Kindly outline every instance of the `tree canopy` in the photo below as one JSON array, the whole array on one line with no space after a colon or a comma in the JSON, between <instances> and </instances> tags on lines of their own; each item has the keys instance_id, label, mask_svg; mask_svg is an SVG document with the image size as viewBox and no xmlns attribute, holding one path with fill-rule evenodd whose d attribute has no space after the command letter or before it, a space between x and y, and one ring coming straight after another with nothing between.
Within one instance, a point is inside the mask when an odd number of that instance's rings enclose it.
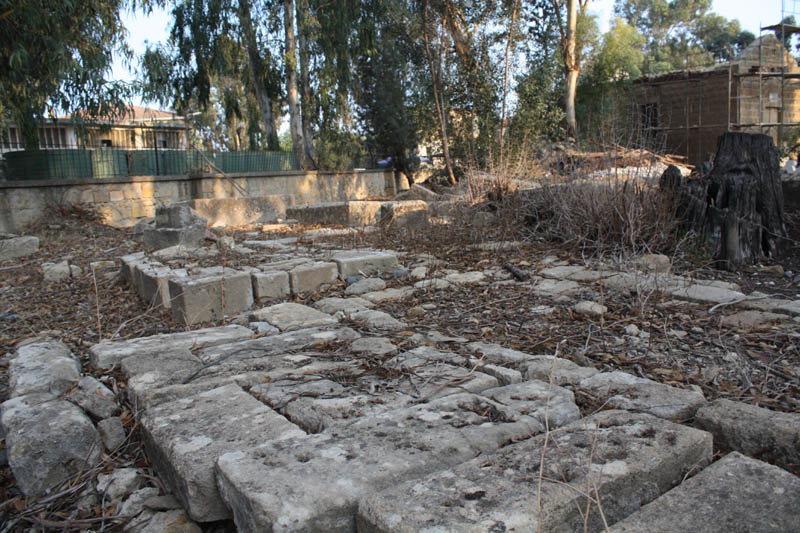
<instances>
[{"instance_id":1,"label":"tree canopy","mask_svg":"<svg viewBox=\"0 0 800 533\"><path fill-rule=\"evenodd\" d=\"M125 40L126 31L121 23L119 14L124 0L91 0L54 2L47 0L0 0L0 112L15 122L19 128L25 145L35 149L38 145L37 125L41 120L63 112L80 114L79 119L116 116L124 112L125 103L133 90L128 84L108 81L114 51L130 56Z\"/></svg>"}]
</instances>

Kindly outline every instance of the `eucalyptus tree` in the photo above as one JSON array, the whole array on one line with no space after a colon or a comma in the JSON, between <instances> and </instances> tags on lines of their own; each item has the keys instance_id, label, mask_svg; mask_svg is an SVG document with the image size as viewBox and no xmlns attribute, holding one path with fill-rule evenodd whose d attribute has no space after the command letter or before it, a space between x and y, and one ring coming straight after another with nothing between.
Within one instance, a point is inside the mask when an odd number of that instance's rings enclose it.
<instances>
[{"instance_id":1,"label":"eucalyptus tree","mask_svg":"<svg viewBox=\"0 0 800 533\"><path fill-rule=\"evenodd\" d=\"M125 42L125 30L120 21L119 10L126 6L124 0L85 0L81 2L54 2L47 0L0 0L0 111L17 124L26 149L38 149L38 125L41 120L63 112L72 113L80 120L115 117L125 113L127 102L132 93L132 87L128 84L108 80L115 51L131 57Z\"/></svg>"}]
</instances>

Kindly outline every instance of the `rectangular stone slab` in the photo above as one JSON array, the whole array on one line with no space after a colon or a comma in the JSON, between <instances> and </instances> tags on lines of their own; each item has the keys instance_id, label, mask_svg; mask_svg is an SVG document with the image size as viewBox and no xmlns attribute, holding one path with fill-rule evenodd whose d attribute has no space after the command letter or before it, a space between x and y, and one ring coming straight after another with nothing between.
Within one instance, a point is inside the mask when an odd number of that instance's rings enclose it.
<instances>
[{"instance_id":1,"label":"rectangular stone slab","mask_svg":"<svg viewBox=\"0 0 800 533\"><path fill-rule=\"evenodd\" d=\"M174 350L213 346L253 337L253 331L243 326L235 325L219 327L207 328L191 331L168 334L164 334L118 342L103 342L90 347L90 356L92 365L98 368L110 368L127 357L138 353L149 352L166 352Z\"/></svg>"},{"instance_id":2,"label":"rectangular stone slab","mask_svg":"<svg viewBox=\"0 0 800 533\"><path fill-rule=\"evenodd\" d=\"M231 451L255 446L265 441L306 435L299 428L245 392L237 385L231 384L168 403L164 403L147 410L141 420L142 433L148 458L161 478L195 521L204 522L227 519L232 515L217 491L213 464L219 456Z\"/></svg>"},{"instance_id":3,"label":"rectangular stone slab","mask_svg":"<svg viewBox=\"0 0 800 533\"><path fill-rule=\"evenodd\" d=\"M227 270L221 275L175 278L169 280L169 295L172 305L171 309L173 318L179 322L188 325L209 321L218 320L227 315L239 312L250 308L253 303L253 289L250 273Z\"/></svg>"},{"instance_id":4,"label":"rectangular stone slab","mask_svg":"<svg viewBox=\"0 0 800 533\"><path fill-rule=\"evenodd\" d=\"M376 273L385 272L389 272L400 267L396 254L392 252L379 251L373 250L351 250L334 254L332 258L338 267L339 275L342 279L346 279L350 275L362 273L364 275L369 276Z\"/></svg>"},{"instance_id":5,"label":"rectangular stone slab","mask_svg":"<svg viewBox=\"0 0 800 533\"><path fill-rule=\"evenodd\" d=\"M679 531L694 531L706 533L765 533L798 531L800 527L800 479L772 465L733 452L706 468L701 472L647 505L637 512L610 528L612 533L671 533Z\"/></svg>"},{"instance_id":6,"label":"rectangular stone slab","mask_svg":"<svg viewBox=\"0 0 800 533\"><path fill-rule=\"evenodd\" d=\"M363 533L435 531L479 532L494 531L544 531L550 533L584 531L584 515L589 508L588 531L603 531L603 521L596 505L588 505L586 495L600 499L603 516L607 522L612 523L638 510L642 504L651 501L680 482L686 473L710 461L712 454L712 438L708 433L643 414L606 410L554 431L504 448L495 454L476 458L454 468L441 471L418 481L403 483L382 492L369 495L360 502L358 514L358 531ZM540 470L542 455L544 468Z\"/></svg>"},{"instance_id":7,"label":"rectangular stone slab","mask_svg":"<svg viewBox=\"0 0 800 533\"><path fill-rule=\"evenodd\" d=\"M235 521L239 532L272 531L355 531L355 508L360 499L407 479L413 479L468 460L479 454L492 452L504 444L542 431L544 427L536 418L535 402L511 399L504 405L475 394L462 393L412 407L383 413L347 424L335 425L322 433L305 438L269 443L256 449L233 452L221 456L217 463L218 481L223 497L233 511Z\"/></svg>"}]
</instances>

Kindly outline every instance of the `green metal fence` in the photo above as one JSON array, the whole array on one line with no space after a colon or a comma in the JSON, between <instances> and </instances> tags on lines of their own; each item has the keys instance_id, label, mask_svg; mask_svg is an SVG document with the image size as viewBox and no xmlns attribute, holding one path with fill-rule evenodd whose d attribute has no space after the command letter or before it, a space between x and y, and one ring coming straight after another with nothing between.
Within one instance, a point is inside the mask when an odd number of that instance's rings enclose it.
<instances>
[{"instance_id":1,"label":"green metal fence","mask_svg":"<svg viewBox=\"0 0 800 533\"><path fill-rule=\"evenodd\" d=\"M193 172L215 172L234 173L291 170L299 169L293 152L206 152L160 149L135 149L100 148L96 149L49 149L34 151L20 151L8 152L2 155L2 175L5 180L24 180L71 179L89 178L102 179L132 176L155 175L178 175Z\"/></svg>"}]
</instances>

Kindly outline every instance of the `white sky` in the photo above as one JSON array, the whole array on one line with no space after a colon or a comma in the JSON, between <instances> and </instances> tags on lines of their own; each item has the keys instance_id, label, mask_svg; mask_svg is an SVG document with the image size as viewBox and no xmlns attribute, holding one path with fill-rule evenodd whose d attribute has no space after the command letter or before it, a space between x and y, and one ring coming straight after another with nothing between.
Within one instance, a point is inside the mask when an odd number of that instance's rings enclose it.
<instances>
[{"instance_id":1,"label":"white sky","mask_svg":"<svg viewBox=\"0 0 800 533\"><path fill-rule=\"evenodd\" d=\"M757 36L761 26L767 26L780 22L782 12L794 16L800 21L800 0L713 0L713 11L729 19L738 19L743 29L749 30ZM128 41L135 54L141 54L145 50L147 42L154 43L166 41L171 23L171 18L168 12L161 10L155 10L151 15L134 14L129 12L123 15L123 22L128 31ZM590 0L588 9L597 15L601 31L606 32L613 17L613 8L614 0ZM129 69L118 60L115 62L112 74L113 79L131 80L134 74L136 58L133 65Z\"/></svg>"}]
</instances>

